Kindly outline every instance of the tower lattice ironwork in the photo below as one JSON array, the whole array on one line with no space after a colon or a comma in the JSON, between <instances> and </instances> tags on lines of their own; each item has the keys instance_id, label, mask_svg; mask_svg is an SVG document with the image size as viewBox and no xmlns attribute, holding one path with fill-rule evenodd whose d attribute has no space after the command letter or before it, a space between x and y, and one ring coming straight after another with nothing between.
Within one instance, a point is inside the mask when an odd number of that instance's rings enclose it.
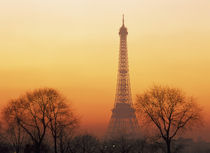
<instances>
[{"instance_id":1,"label":"tower lattice ironwork","mask_svg":"<svg viewBox=\"0 0 210 153\"><path fill-rule=\"evenodd\" d=\"M111 138L121 136L135 137L140 134L139 133L139 125L136 117L135 110L133 107L131 91L129 73L128 59L127 42L127 33L128 35L127 29L124 24L124 14L123 17L122 25L119 31L120 39L119 61L118 70L117 84L116 91L114 108L112 110L112 115L109 124L107 132L107 137Z\"/></svg>"}]
</instances>

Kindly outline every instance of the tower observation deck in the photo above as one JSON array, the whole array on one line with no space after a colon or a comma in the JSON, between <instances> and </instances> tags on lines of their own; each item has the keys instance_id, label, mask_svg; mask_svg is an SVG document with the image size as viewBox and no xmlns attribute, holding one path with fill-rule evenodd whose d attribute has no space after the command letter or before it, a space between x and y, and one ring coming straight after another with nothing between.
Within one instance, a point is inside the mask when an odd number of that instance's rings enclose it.
<instances>
[{"instance_id":1,"label":"tower observation deck","mask_svg":"<svg viewBox=\"0 0 210 153\"><path fill-rule=\"evenodd\" d=\"M127 29L124 24L124 14L123 17L122 25L119 31L120 41L119 59L118 70L117 83L115 99L114 107L112 110L112 115L109 124L108 129L106 134L108 138L112 138L116 137L123 136L131 138L138 136L140 132L139 131L139 126L133 106L131 91L129 73L128 57L127 44L127 36L128 34Z\"/></svg>"}]
</instances>

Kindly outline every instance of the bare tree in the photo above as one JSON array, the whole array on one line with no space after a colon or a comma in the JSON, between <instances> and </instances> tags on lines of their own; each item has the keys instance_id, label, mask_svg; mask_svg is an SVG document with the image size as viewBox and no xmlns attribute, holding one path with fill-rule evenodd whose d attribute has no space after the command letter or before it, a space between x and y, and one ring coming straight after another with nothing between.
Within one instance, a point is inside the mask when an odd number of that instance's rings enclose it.
<instances>
[{"instance_id":1,"label":"bare tree","mask_svg":"<svg viewBox=\"0 0 210 153\"><path fill-rule=\"evenodd\" d=\"M36 153L40 153L41 146L45 136L49 122L48 117L47 119L47 114L49 102L52 97L51 96L52 89L44 88L46 89L39 89L32 92L29 92L17 99L10 101L10 102L7 107L10 109L10 117L13 117L16 121L16 122L28 135L31 139L32 142L35 147L35 151Z\"/></svg>"},{"instance_id":2,"label":"bare tree","mask_svg":"<svg viewBox=\"0 0 210 153\"><path fill-rule=\"evenodd\" d=\"M127 137L121 136L117 138L116 138L111 141L110 141L115 150L116 153L129 153L134 152L134 140L132 139L128 139Z\"/></svg>"},{"instance_id":3,"label":"bare tree","mask_svg":"<svg viewBox=\"0 0 210 153\"><path fill-rule=\"evenodd\" d=\"M51 90L50 95L50 97L48 107L47 116L49 121L49 125L48 125L52 135L54 143L54 152L56 153L58 152L57 149L58 142L56 141L60 140L59 145L60 143L60 149L63 150L64 144L63 140L65 136L64 135L66 129L68 129L68 132L72 131L77 125L78 121L77 117L73 114L73 112L67 104L65 100L66 99L62 97L60 93L59 94L56 90Z\"/></svg>"},{"instance_id":4,"label":"bare tree","mask_svg":"<svg viewBox=\"0 0 210 153\"><path fill-rule=\"evenodd\" d=\"M69 151L71 148L71 142L73 138L75 130L74 132L74 129L66 127L60 130L62 131L59 133L59 139L58 137L59 142L58 144L60 152L61 153L68 153L71 151Z\"/></svg>"},{"instance_id":5,"label":"bare tree","mask_svg":"<svg viewBox=\"0 0 210 153\"><path fill-rule=\"evenodd\" d=\"M5 116L4 117L3 121L4 126L1 130L1 138L5 143L10 145L12 150L13 150L13 152L17 153L21 153L23 149L25 143L26 137L27 139L25 131L14 121L12 120L7 120L8 118L8 116L6 120L5 117ZM6 112L5 111L3 115L4 115L10 115Z\"/></svg>"},{"instance_id":6,"label":"bare tree","mask_svg":"<svg viewBox=\"0 0 210 153\"><path fill-rule=\"evenodd\" d=\"M14 138L15 142L14 143L18 151L18 145L20 145L22 140L22 133L24 132L28 135L32 142L36 153L40 153L43 142L46 138L46 134L51 133L54 143L54 149L55 153L57 153L57 141L59 136L62 141L61 137L67 127L68 131L73 130L78 124L77 119L74 115L73 112L67 104L65 100L61 95L61 94L54 89L48 88L43 88L45 89L40 89L29 92L22 96L16 99L10 101L6 108L4 110L4 121L8 123L10 128L9 129L10 133L13 132L12 134ZM61 149L62 147L61 140L60 142Z\"/></svg>"},{"instance_id":7,"label":"bare tree","mask_svg":"<svg viewBox=\"0 0 210 153\"><path fill-rule=\"evenodd\" d=\"M115 145L117 144L113 143L113 140L103 140L105 141L101 141L99 147L99 153L115 153L116 152Z\"/></svg>"},{"instance_id":8,"label":"bare tree","mask_svg":"<svg viewBox=\"0 0 210 153\"><path fill-rule=\"evenodd\" d=\"M72 141L69 149L70 153L97 153L99 149L99 144L100 146L99 140L95 137L90 135L84 134L86 135L80 135L75 137Z\"/></svg>"},{"instance_id":9,"label":"bare tree","mask_svg":"<svg viewBox=\"0 0 210 153\"><path fill-rule=\"evenodd\" d=\"M146 140L147 142L146 138L142 138L144 139L136 139L134 142L134 144L133 153L144 153L145 151L145 149L147 144Z\"/></svg>"},{"instance_id":10,"label":"bare tree","mask_svg":"<svg viewBox=\"0 0 210 153\"><path fill-rule=\"evenodd\" d=\"M162 139L165 141L167 148L167 153L171 153L171 143L175 136L181 131L185 129L190 128L201 120L201 110L192 97L188 97L179 89L159 86L155 86L153 87L142 94L137 96L136 108L137 112L138 113L142 115L155 126L158 130Z\"/></svg>"},{"instance_id":11,"label":"bare tree","mask_svg":"<svg viewBox=\"0 0 210 153\"><path fill-rule=\"evenodd\" d=\"M1 116L1 121L3 126L1 128L1 137L5 143L9 144L14 152L19 153L23 151L23 146L24 148L25 143L28 138L25 131L24 130L17 122L17 119L15 114L14 113L14 105L12 108L13 102L10 102L7 106L2 109Z\"/></svg>"}]
</instances>

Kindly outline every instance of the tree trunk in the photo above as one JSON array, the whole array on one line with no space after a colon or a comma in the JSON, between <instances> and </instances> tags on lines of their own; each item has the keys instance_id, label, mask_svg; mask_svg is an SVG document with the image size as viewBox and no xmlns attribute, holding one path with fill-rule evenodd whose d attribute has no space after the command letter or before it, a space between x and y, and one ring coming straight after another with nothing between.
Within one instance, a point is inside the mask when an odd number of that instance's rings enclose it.
<instances>
[{"instance_id":1,"label":"tree trunk","mask_svg":"<svg viewBox=\"0 0 210 153\"><path fill-rule=\"evenodd\" d=\"M35 153L41 153L41 143L36 143L35 145L34 143L33 149L34 147L33 151L34 149Z\"/></svg>"},{"instance_id":2,"label":"tree trunk","mask_svg":"<svg viewBox=\"0 0 210 153\"><path fill-rule=\"evenodd\" d=\"M60 142L60 152L63 153L64 153L63 141L62 136L61 134L60 136L60 140L59 138Z\"/></svg>"},{"instance_id":3,"label":"tree trunk","mask_svg":"<svg viewBox=\"0 0 210 153\"><path fill-rule=\"evenodd\" d=\"M167 148L167 153L171 153L171 140L166 140Z\"/></svg>"},{"instance_id":4,"label":"tree trunk","mask_svg":"<svg viewBox=\"0 0 210 153\"><path fill-rule=\"evenodd\" d=\"M55 134L54 141L54 152L57 153L57 136Z\"/></svg>"},{"instance_id":5,"label":"tree trunk","mask_svg":"<svg viewBox=\"0 0 210 153\"><path fill-rule=\"evenodd\" d=\"M40 146L35 146L35 151L36 153L40 153L41 151L40 150Z\"/></svg>"}]
</instances>

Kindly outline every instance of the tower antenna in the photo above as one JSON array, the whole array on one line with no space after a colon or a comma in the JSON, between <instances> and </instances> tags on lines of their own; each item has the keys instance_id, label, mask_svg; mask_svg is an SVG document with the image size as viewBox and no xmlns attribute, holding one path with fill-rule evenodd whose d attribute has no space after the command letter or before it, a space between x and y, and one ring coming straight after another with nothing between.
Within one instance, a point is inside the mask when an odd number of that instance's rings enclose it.
<instances>
[{"instance_id":1,"label":"tower antenna","mask_svg":"<svg viewBox=\"0 0 210 153\"><path fill-rule=\"evenodd\" d=\"M123 18L122 21L124 27L124 13L123 15Z\"/></svg>"}]
</instances>

